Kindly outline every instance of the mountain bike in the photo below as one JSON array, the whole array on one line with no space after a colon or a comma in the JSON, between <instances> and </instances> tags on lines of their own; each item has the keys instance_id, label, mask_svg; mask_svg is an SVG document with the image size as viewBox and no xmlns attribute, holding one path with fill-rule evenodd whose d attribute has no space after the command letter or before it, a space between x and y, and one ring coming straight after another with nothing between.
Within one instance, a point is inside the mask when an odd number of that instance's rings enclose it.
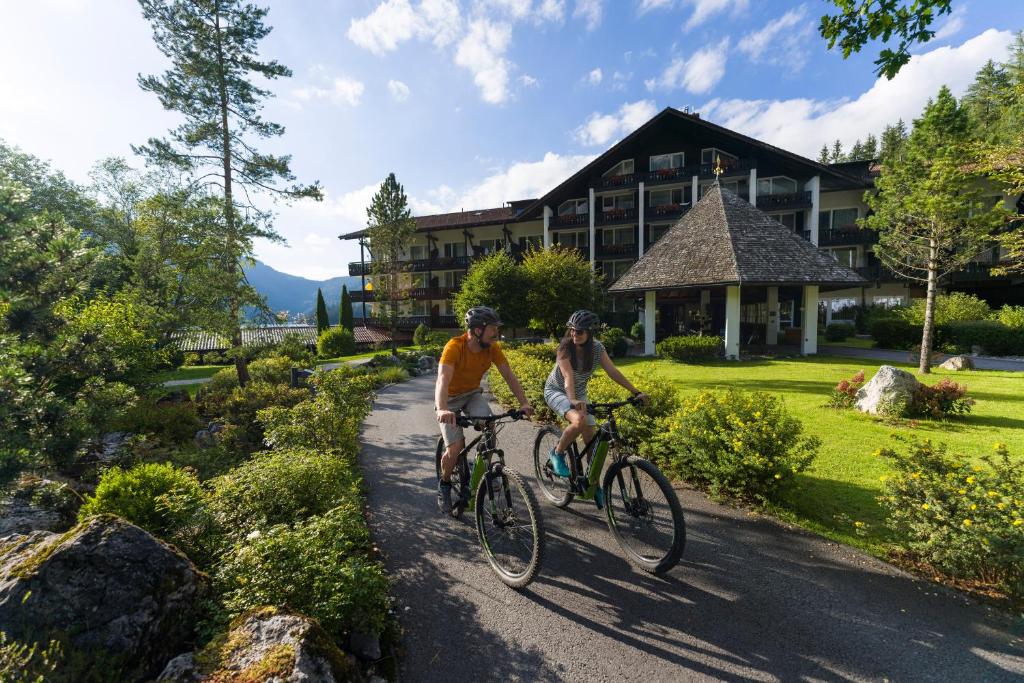
<instances>
[{"instance_id":1,"label":"mountain bike","mask_svg":"<svg viewBox=\"0 0 1024 683\"><path fill-rule=\"evenodd\" d=\"M639 399L632 398L625 401L599 404L587 404L588 413L606 419L598 427L592 439L580 450L574 440L566 453L571 473L569 477L559 477L551 467L547 456L561 437L562 431L549 425L538 433L534 447L534 464L536 477L543 496L560 509L567 507L574 498L593 500L602 508L598 486L602 495L610 532L623 550L627 560L639 569L656 574L666 572L679 562L685 543L685 521L681 503L666 476L652 463L638 456L619 432L614 412L627 405L639 405ZM612 458L601 482L601 474L610 453Z\"/></svg>"},{"instance_id":2,"label":"mountain bike","mask_svg":"<svg viewBox=\"0 0 1024 683\"><path fill-rule=\"evenodd\" d=\"M479 539L489 564L502 582L513 588L523 588L534 579L541 563L544 546L543 519L535 495L519 474L505 465L504 452L497 445L497 436L503 425L523 417L522 411L513 410L499 415L475 417L458 414L455 421L464 428L473 427L482 433L464 447L459 454L451 477L453 503L450 515L458 519L467 507L473 506ZM445 449L443 438L438 438L435 457L436 473L439 480L441 476L441 458ZM476 454L471 463L468 456L475 448Z\"/></svg>"}]
</instances>

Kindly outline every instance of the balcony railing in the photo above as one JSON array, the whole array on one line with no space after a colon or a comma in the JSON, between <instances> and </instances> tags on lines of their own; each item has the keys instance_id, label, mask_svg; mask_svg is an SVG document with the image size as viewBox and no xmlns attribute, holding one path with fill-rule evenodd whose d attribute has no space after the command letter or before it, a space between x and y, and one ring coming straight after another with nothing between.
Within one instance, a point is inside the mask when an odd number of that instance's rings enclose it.
<instances>
[{"instance_id":1,"label":"balcony railing","mask_svg":"<svg viewBox=\"0 0 1024 683\"><path fill-rule=\"evenodd\" d=\"M596 249L596 253L597 257L625 257L630 256L634 257L638 256L639 246L635 243L630 244L599 245Z\"/></svg>"},{"instance_id":2,"label":"balcony railing","mask_svg":"<svg viewBox=\"0 0 1024 683\"><path fill-rule=\"evenodd\" d=\"M621 188L636 187L641 180L650 185L685 182L695 176L705 179L714 177L715 163L707 163L647 172L638 172L600 178L593 183L593 187L598 191ZM756 168L756 160L752 158L741 158L734 161L722 160L723 178L749 173L751 169Z\"/></svg>"},{"instance_id":3,"label":"balcony railing","mask_svg":"<svg viewBox=\"0 0 1024 683\"><path fill-rule=\"evenodd\" d=\"M439 256L431 258L407 260L402 262L408 271L416 272L451 269L463 269L468 267L473 257L469 256ZM349 262L349 276L368 275L372 274L372 262L368 261L364 263L358 262ZM515 255L518 247L509 250Z\"/></svg>"},{"instance_id":4,"label":"balcony railing","mask_svg":"<svg viewBox=\"0 0 1024 683\"><path fill-rule=\"evenodd\" d=\"M656 206L647 206L645 209L645 220L656 220L675 219L680 217L688 211L690 207L688 204L665 204Z\"/></svg>"},{"instance_id":5,"label":"balcony railing","mask_svg":"<svg viewBox=\"0 0 1024 683\"><path fill-rule=\"evenodd\" d=\"M429 300L446 299L459 288L453 287L417 287L405 289L403 293L413 300ZM371 290L351 291L352 300L354 303L375 301L375 291Z\"/></svg>"},{"instance_id":6,"label":"balcony railing","mask_svg":"<svg viewBox=\"0 0 1024 683\"><path fill-rule=\"evenodd\" d=\"M800 192L781 194L759 195L756 198L756 207L764 211L790 210L813 208L812 195L811 191L800 191Z\"/></svg>"},{"instance_id":7,"label":"balcony railing","mask_svg":"<svg viewBox=\"0 0 1024 683\"><path fill-rule=\"evenodd\" d=\"M869 244L877 242L877 234L874 230L862 229L855 225L843 226L836 229L819 230L819 246L853 245L862 244Z\"/></svg>"},{"instance_id":8,"label":"balcony railing","mask_svg":"<svg viewBox=\"0 0 1024 683\"><path fill-rule=\"evenodd\" d=\"M416 315L412 316L403 316L398 319L397 324L398 328L404 330L415 329L418 325L423 324L432 328L455 328L459 327L456 316L452 315Z\"/></svg>"},{"instance_id":9,"label":"balcony railing","mask_svg":"<svg viewBox=\"0 0 1024 683\"><path fill-rule=\"evenodd\" d=\"M664 169L648 172L644 179L646 185L657 185L669 183L678 183L691 181L694 174L694 167L676 167L678 168Z\"/></svg>"},{"instance_id":10,"label":"balcony railing","mask_svg":"<svg viewBox=\"0 0 1024 683\"><path fill-rule=\"evenodd\" d=\"M565 227L589 227L589 213L574 213L570 214L553 216L549 219L549 228L553 229Z\"/></svg>"},{"instance_id":11,"label":"balcony railing","mask_svg":"<svg viewBox=\"0 0 1024 683\"><path fill-rule=\"evenodd\" d=\"M635 207L628 209L615 209L602 211L597 214L595 218L595 225L601 225L603 226L621 224L626 224L637 221L638 217L638 211Z\"/></svg>"},{"instance_id":12,"label":"balcony railing","mask_svg":"<svg viewBox=\"0 0 1024 683\"><path fill-rule=\"evenodd\" d=\"M598 180L595 185L595 189L604 190L625 187L632 187L637 185L644 178L644 174L637 173L626 174L603 177Z\"/></svg>"}]
</instances>

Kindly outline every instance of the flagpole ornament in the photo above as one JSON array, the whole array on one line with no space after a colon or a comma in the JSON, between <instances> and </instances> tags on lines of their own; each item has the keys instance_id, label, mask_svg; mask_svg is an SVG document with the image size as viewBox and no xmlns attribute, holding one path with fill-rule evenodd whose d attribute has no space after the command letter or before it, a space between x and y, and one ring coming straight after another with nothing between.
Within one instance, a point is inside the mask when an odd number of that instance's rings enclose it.
<instances>
[{"instance_id":1,"label":"flagpole ornament","mask_svg":"<svg viewBox=\"0 0 1024 683\"><path fill-rule=\"evenodd\" d=\"M715 177L715 182L718 183L719 177L724 171L724 170L721 164L721 159L720 155L716 155L715 160L715 164L713 170Z\"/></svg>"}]
</instances>

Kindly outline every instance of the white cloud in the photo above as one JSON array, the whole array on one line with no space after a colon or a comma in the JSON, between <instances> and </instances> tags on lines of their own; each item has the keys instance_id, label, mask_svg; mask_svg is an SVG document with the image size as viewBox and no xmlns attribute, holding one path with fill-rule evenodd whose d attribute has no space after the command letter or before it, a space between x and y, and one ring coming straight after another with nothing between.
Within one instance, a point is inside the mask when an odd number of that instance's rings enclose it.
<instances>
[{"instance_id":1,"label":"white cloud","mask_svg":"<svg viewBox=\"0 0 1024 683\"><path fill-rule=\"evenodd\" d=\"M955 8L942 25L938 27L932 40L943 40L956 34L965 26L966 5L962 5Z\"/></svg>"},{"instance_id":2,"label":"white cloud","mask_svg":"<svg viewBox=\"0 0 1024 683\"><path fill-rule=\"evenodd\" d=\"M870 133L879 135L885 126L901 118L908 123L920 115L928 99L934 97L940 87L945 84L958 97L964 93L980 67L989 59L1002 60L1013 37L1012 32L990 29L957 47L942 47L912 58L891 81L884 78L877 79L871 88L852 100L829 101L800 98L785 100L712 100L701 108L702 117L779 147L814 158L822 144L839 138L847 148Z\"/></svg>"},{"instance_id":3,"label":"white cloud","mask_svg":"<svg viewBox=\"0 0 1024 683\"><path fill-rule=\"evenodd\" d=\"M443 47L455 41L461 28L462 21L458 4L453 0L422 0L415 9L408 0L384 0L375 10L365 17L351 20L346 36L357 45L379 55L396 50L400 44L414 38L430 41L437 47Z\"/></svg>"},{"instance_id":4,"label":"white cloud","mask_svg":"<svg viewBox=\"0 0 1024 683\"><path fill-rule=\"evenodd\" d=\"M539 85L538 79L533 77L528 74L521 74L518 80L523 87L535 87Z\"/></svg>"},{"instance_id":5,"label":"white cloud","mask_svg":"<svg viewBox=\"0 0 1024 683\"><path fill-rule=\"evenodd\" d=\"M658 89L665 90L684 89L692 93L701 94L710 91L724 77L729 40L726 39L717 45L709 45L696 52L687 59L677 57L665 69L659 78L645 80L645 86L651 91Z\"/></svg>"},{"instance_id":6,"label":"white cloud","mask_svg":"<svg viewBox=\"0 0 1024 683\"><path fill-rule=\"evenodd\" d=\"M637 12L640 16L650 11L655 10L669 8L674 4L675 0L639 0L637 8Z\"/></svg>"},{"instance_id":7,"label":"white cloud","mask_svg":"<svg viewBox=\"0 0 1024 683\"><path fill-rule=\"evenodd\" d=\"M612 89L621 91L625 89L626 85L633 77L633 72L625 73L616 70L612 76Z\"/></svg>"},{"instance_id":8,"label":"white cloud","mask_svg":"<svg viewBox=\"0 0 1024 683\"><path fill-rule=\"evenodd\" d=\"M632 103L623 104L616 113L610 114L592 113L585 122L574 131L574 137L582 144L590 146L605 145L630 133L645 123L657 113L656 104L651 100L642 100Z\"/></svg>"},{"instance_id":9,"label":"white cloud","mask_svg":"<svg viewBox=\"0 0 1024 683\"><path fill-rule=\"evenodd\" d=\"M588 31L593 31L600 25L603 13L603 0L577 0L573 14L573 18L578 18L583 20Z\"/></svg>"},{"instance_id":10,"label":"white cloud","mask_svg":"<svg viewBox=\"0 0 1024 683\"><path fill-rule=\"evenodd\" d=\"M787 65L792 70L800 70L806 61L808 52L806 46L810 41L813 27L805 5L801 5L767 24L761 30L748 33L739 41L737 48L755 62L766 62L770 64Z\"/></svg>"},{"instance_id":11,"label":"white cloud","mask_svg":"<svg viewBox=\"0 0 1024 683\"><path fill-rule=\"evenodd\" d=\"M325 82L319 85L310 85L292 90L293 96L304 103L316 99L326 99L340 106L357 107L360 103L366 86L360 81L344 76L324 80Z\"/></svg>"},{"instance_id":12,"label":"white cloud","mask_svg":"<svg viewBox=\"0 0 1024 683\"><path fill-rule=\"evenodd\" d=\"M327 246L332 244L332 240L319 233L313 232L309 232L303 240L303 243L310 246Z\"/></svg>"},{"instance_id":13,"label":"white cloud","mask_svg":"<svg viewBox=\"0 0 1024 683\"><path fill-rule=\"evenodd\" d=\"M493 104L501 104L508 100L508 93L510 63L504 57L511 40L511 26L505 23L493 23L485 19L477 19L470 23L469 33L460 41L455 57L455 63L471 71L484 101Z\"/></svg>"},{"instance_id":14,"label":"white cloud","mask_svg":"<svg viewBox=\"0 0 1024 683\"><path fill-rule=\"evenodd\" d=\"M547 23L563 23L565 15L565 0L542 0L535 11L535 21L540 24Z\"/></svg>"},{"instance_id":15,"label":"white cloud","mask_svg":"<svg viewBox=\"0 0 1024 683\"><path fill-rule=\"evenodd\" d=\"M387 85L389 92L394 100L398 102L403 102L407 101L410 95L410 89L404 82L396 80L389 80Z\"/></svg>"},{"instance_id":16,"label":"white cloud","mask_svg":"<svg viewBox=\"0 0 1024 683\"><path fill-rule=\"evenodd\" d=\"M600 84L603 78L603 72L599 67L594 69L588 73L584 80L590 85L594 85L595 86Z\"/></svg>"},{"instance_id":17,"label":"white cloud","mask_svg":"<svg viewBox=\"0 0 1024 683\"><path fill-rule=\"evenodd\" d=\"M703 23L715 15L726 10L731 10L732 14L736 15L746 10L748 4L748 0L686 0L686 4L693 6L693 13L684 25L684 30L688 31Z\"/></svg>"},{"instance_id":18,"label":"white cloud","mask_svg":"<svg viewBox=\"0 0 1024 683\"><path fill-rule=\"evenodd\" d=\"M485 178L482 182L457 194L450 193L448 203L449 210L490 208L500 206L505 202L520 199L540 197L568 178L593 159L593 155L560 155L548 151L540 161L528 162L518 162Z\"/></svg>"}]
</instances>

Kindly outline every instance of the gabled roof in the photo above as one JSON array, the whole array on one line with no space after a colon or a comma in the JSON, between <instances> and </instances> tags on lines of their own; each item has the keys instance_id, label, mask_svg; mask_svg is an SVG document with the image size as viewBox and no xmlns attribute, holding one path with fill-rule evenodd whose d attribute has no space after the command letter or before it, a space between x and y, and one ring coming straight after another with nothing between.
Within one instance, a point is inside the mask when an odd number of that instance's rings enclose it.
<instances>
[{"instance_id":1,"label":"gabled roof","mask_svg":"<svg viewBox=\"0 0 1024 683\"><path fill-rule=\"evenodd\" d=\"M759 284L764 285L791 285L814 284L832 286L858 286L866 283L863 278L743 199L715 184L700 200L623 275L608 290L612 292L622 292L706 286Z\"/></svg>"},{"instance_id":2,"label":"gabled roof","mask_svg":"<svg viewBox=\"0 0 1024 683\"><path fill-rule=\"evenodd\" d=\"M513 222L520 213L524 201L532 204L536 200L519 200L508 206L468 211L463 211L414 217L417 232L428 232L433 230L463 227L464 228ZM356 239L366 235L366 229L338 236L341 240Z\"/></svg>"}]
</instances>

